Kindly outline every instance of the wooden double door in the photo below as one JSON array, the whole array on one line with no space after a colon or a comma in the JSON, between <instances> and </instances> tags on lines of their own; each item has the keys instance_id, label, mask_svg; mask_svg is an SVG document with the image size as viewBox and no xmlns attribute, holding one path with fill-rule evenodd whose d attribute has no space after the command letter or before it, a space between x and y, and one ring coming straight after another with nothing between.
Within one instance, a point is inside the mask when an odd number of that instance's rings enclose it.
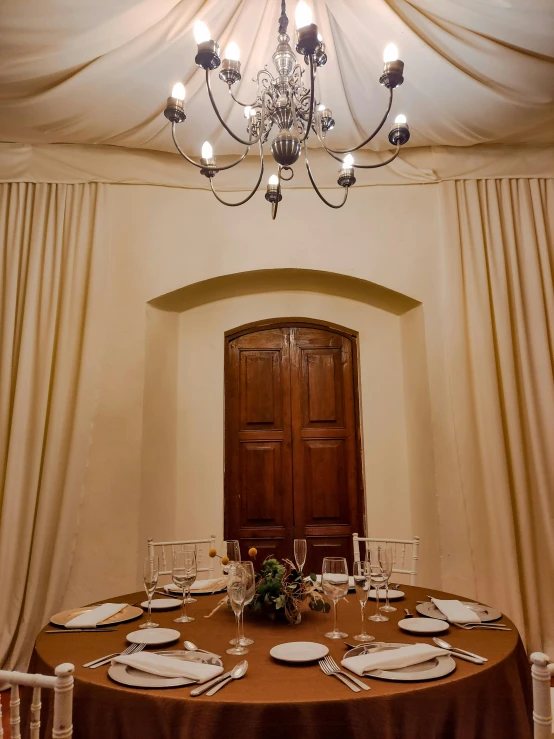
<instances>
[{"instance_id":1,"label":"wooden double door","mask_svg":"<svg viewBox=\"0 0 554 739\"><path fill-rule=\"evenodd\" d=\"M342 328L304 322L280 321L239 329L226 335L225 377L225 538L240 539L242 557L252 545L258 549L258 564L268 555L293 559L293 539L304 538L308 541L306 572L320 572L323 556L344 556L352 562L352 532L363 532L363 496L358 411L356 336Z\"/></svg>"}]
</instances>

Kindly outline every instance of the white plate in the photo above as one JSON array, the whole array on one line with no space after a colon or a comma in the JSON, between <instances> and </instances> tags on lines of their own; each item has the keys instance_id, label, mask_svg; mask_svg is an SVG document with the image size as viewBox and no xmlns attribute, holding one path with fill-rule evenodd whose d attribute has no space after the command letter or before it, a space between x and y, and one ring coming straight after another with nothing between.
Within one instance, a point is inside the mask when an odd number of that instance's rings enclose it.
<instances>
[{"instance_id":1,"label":"white plate","mask_svg":"<svg viewBox=\"0 0 554 739\"><path fill-rule=\"evenodd\" d=\"M219 587L214 590L213 586L211 587L201 587L195 588L194 585L191 589L191 597L194 597L196 595L210 595L210 594L223 592L227 587ZM181 593L183 592L182 588L178 588L175 584L169 584L164 586L164 590L167 592L177 593ZM203 581L199 581L199 584Z\"/></svg>"},{"instance_id":2,"label":"white plate","mask_svg":"<svg viewBox=\"0 0 554 739\"><path fill-rule=\"evenodd\" d=\"M355 585L354 578L353 576L349 576L349 590L354 591L355 591ZM316 577L316 581L320 586L321 584L321 574L317 574ZM305 580L309 580L311 579L309 576L305 578Z\"/></svg>"},{"instance_id":3,"label":"white plate","mask_svg":"<svg viewBox=\"0 0 554 739\"><path fill-rule=\"evenodd\" d=\"M126 637L127 641L137 644L156 645L168 644L180 639L180 632L174 629L158 628L148 628L139 630L129 633Z\"/></svg>"},{"instance_id":4,"label":"white plate","mask_svg":"<svg viewBox=\"0 0 554 739\"><path fill-rule=\"evenodd\" d=\"M328 654L329 648L325 645L312 642L290 642L274 646L270 651L270 655L276 659L282 661L295 663L299 663L315 661L324 657Z\"/></svg>"},{"instance_id":5,"label":"white plate","mask_svg":"<svg viewBox=\"0 0 554 739\"><path fill-rule=\"evenodd\" d=\"M472 602L463 602L464 605L472 609L479 617L482 622L491 622L502 618L502 613L498 610ZM434 603L430 602L416 605L416 609L421 615L436 619L447 620L445 615L436 607Z\"/></svg>"},{"instance_id":6,"label":"white plate","mask_svg":"<svg viewBox=\"0 0 554 739\"><path fill-rule=\"evenodd\" d=\"M181 603L179 600L172 598L158 598L152 600L151 607L151 611L158 611L169 610L181 607ZM140 604L143 609L148 610L148 601L145 601Z\"/></svg>"},{"instance_id":7,"label":"white plate","mask_svg":"<svg viewBox=\"0 0 554 739\"><path fill-rule=\"evenodd\" d=\"M453 658L449 655L443 655L431 659L425 662L407 667L394 670L377 670L365 674L365 676L380 679L392 681L423 681L441 678L453 672L456 668L456 664ZM382 651L399 648L408 645L400 643L388 643L390 644L363 645L348 651L344 657L351 657L360 655L364 653Z\"/></svg>"},{"instance_id":8,"label":"white plate","mask_svg":"<svg viewBox=\"0 0 554 739\"><path fill-rule=\"evenodd\" d=\"M417 634L433 634L445 632L449 629L449 625L447 621L430 618L421 618L413 617L411 618L405 618L398 622L398 626L405 631Z\"/></svg>"},{"instance_id":9,"label":"white plate","mask_svg":"<svg viewBox=\"0 0 554 739\"><path fill-rule=\"evenodd\" d=\"M190 679L180 677L174 678L164 677L147 673L123 664L112 664L108 670L108 676L115 681L124 685L135 687L153 688L176 687L193 684L196 682ZM186 652L178 650L172 651L156 652L161 655L189 661L193 661L222 666L221 660L212 656L197 652Z\"/></svg>"},{"instance_id":10,"label":"white plate","mask_svg":"<svg viewBox=\"0 0 554 739\"><path fill-rule=\"evenodd\" d=\"M398 600L404 597L405 593L400 590L389 590L389 601ZM379 599L384 601L386 596L386 589L379 589ZM369 590L369 599L374 600L376 599L376 589Z\"/></svg>"}]
</instances>

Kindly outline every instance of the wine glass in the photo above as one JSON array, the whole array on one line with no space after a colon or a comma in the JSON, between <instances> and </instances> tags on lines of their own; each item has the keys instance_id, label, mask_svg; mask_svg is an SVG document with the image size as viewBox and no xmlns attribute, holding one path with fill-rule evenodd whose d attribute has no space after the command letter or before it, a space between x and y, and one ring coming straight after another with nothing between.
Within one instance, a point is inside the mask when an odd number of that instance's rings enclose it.
<instances>
[{"instance_id":1,"label":"wine glass","mask_svg":"<svg viewBox=\"0 0 554 739\"><path fill-rule=\"evenodd\" d=\"M349 585L348 568L346 559L341 557L325 557L323 561L322 572L322 586L324 594L333 601L333 605L334 623L332 631L325 633L325 637L332 639L342 639L348 636L346 633L338 631L337 626L337 602L347 594Z\"/></svg>"},{"instance_id":2,"label":"wine glass","mask_svg":"<svg viewBox=\"0 0 554 739\"><path fill-rule=\"evenodd\" d=\"M157 586L159 571L159 557L147 555L144 560L143 571L143 580L146 593L148 597L148 616L147 621L143 624L141 624L139 628L155 628L160 625L151 621L151 604L153 595Z\"/></svg>"},{"instance_id":3,"label":"wine glass","mask_svg":"<svg viewBox=\"0 0 554 739\"><path fill-rule=\"evenodd\" d=\"M183 590L182 615L173 621L177 623L186 623L196 620L186 614L186 606L190 592L190 588L196 579L197 574L196 545L187 545L181 549L174 550L172 554L173 559L172 574L172 578L175 585Z\"/></svg>"},{"instance_id":4,"label":"wine glass","mask_svg":"<svg viewBox=\"0 0 554 739\"><path fill-rule=\"evenodd\" d=\"M224 540L222 544L221 558L227 558L229 561L224 565L222 561L222 570L224 574L228 573L231 563L240 562L240 548L238 540Z\"/></svg>"},{"instance_id":5,"label":"wine glass","mask_svg":"<svg viewBox=\"0 0 554 739\"><path fill-rule=\"evenodd\" d=\"M244 569L246 581L246 589L244 601L244 606L248 605L253 599L255 595L256 586L255 575L253 564L251 561L241 561L240 565ZM244 647L249 646L255 642L251 639L244 636L244 607L241 612L241 630L239 644ZM230 640L230 644L235 645L237 644L237 639L235 638Z\"/></svg>"},{"instance_id":6,"label":"wine glass","mask_svg":"<svg viewBox=\"0 0 554 739\"><path fill-rule=\"evenodd\" d=\"M362 630L360 634L353 637L356 640L362 642L371 642L376 638L366 633L365 626L365 608L368 600L369 584L369 566L367 562L363 561L354 562L353 574L356 591L356 593L361 605L361 612Z\"/></svg>"},{"instance_id":7,"label":"wine glass","mask_svg":"<svg viewBox=\"0 0 554 739\"><path fill-rule=\"evenodd\" d=\"M386 601L384 606L381 606L380 610L387 613L394 612L398 609L390 605L389 600L389 586L394 562L393 549L391 545L384 545L381 549L381 565L387 577L385 588L386 588Z\"/></svg>"},{"instance_id":8,"label":"wine glass","mask_svg":"<svg viewBox=\"0 0 554 739\"><path fill-rule=\"evenodd\" d=\"M240 621L245 602L247 586L247 579L245 570L239 563L235 562L229 565L229 569L227 591L230 603L236 618L237 630L236 644L231 648L226 650L227 654L238 655L247 654L249 650L241 644Z\"/></svg>"},{"instance_id":9,"label":"wine glass","mask_svg":"<svg viewBox=\"0 0 554 739\"><path fill-rule=\"evenodd\" d=\"M369 617L368 620L379 622L388 621L388 617L382 615L379 611L379 591L382 585L387 582L388 576L382 566L381 559L381 547L376 547L375 549L371 549L367 552L370 581L374 587L376 592L376 607L375 614Z\"/></svg>"},{"instance_id":10,"label":"wine glass","mask_svg":"<svg viewBox=\"0 0 554 739\"><path fill-rule=\"evenodd\" d=\"M298 572L302 573L306 561L307 551L307 543L306 539L294 539L294 556Z\"/></svg>"}]
</instances>

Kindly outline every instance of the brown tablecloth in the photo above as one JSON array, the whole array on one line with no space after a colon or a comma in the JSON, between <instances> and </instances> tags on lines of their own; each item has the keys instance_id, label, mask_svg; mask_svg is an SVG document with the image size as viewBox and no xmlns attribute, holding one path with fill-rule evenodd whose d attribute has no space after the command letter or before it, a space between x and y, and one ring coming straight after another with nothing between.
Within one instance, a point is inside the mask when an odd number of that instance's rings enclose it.
<instances>
[{"instance_id":1,"label":"brown tablecloth","mask_svg":"<svg viewBox=\"0 0 554 739\"><path fill-rule=\"evenodd\" d=\"M529 664L516 628L509 632L464 631L452 626L444 637L454 645L489 657L484 667L456 659L456 670L446 678L420 683L398 683L366 678L371 691L355 693L321 672L317 664L291 666L274 661L269 654L270 647L287 641L315 641L328 644L332 656L339 662L345 651L344 643L327 640L322 634L331 628L331 615L308 612L295 628L247 613L245 620L246 634L255 640L246 658L250 664L247 675L212 696L190 697L190 687L159 690L132 689L115 683L107 677L107 667L92 670L81 667L87 661L126 647L125 635L137 628L144 618L118 626L115 633L54 635L38 634L30 670L51 674L58 663L69 662L75 664L74 737L82 739L283 739L531 739L531 697ZM189 607L196 620L188 624L173 624L176 611L157 612L154 619L162 626L179 629L182 637L222 655L226 670L242 659L225 654L229 639L235 635L233 614L224 607L209 619L205 618L221 596L198 596L196 603ZM407 606L415 614L416 600L426 600L428 595L456 597L432 590L405 586L406 598L396 602L397 610L386 623L366 622L368 630L379 640L410 643L431 641L431 637L417 637L401 632L397 624ZM339 626L351 636L360 632L359 605L353 593L339 605ZM144 595L135 593L114 599L132 603L142 600ZM375 604L369 602L366 611L368 615Z\"/></svg>"}]
</instances>

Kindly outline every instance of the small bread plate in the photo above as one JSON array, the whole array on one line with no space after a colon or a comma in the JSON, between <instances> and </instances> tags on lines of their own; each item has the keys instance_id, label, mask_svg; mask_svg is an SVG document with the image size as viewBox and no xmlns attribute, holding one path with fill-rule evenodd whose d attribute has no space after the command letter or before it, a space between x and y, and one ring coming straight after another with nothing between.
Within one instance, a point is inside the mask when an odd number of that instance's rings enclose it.
<instances>
[{"instance_id":1,"label":"small bread plate","mask_svg":"<svg viewBox=\"0 0 554 739\"><path fill-rule=\"evenodd\" d=\"M191 596L200 595L210 595L216 593L223 592L226 588L226 584L222 584L219 578L208 580L200 580L194 583L191 588ZM164 586L164 590L169 593L183 593L182 589L172 583Z\"/></svg>"},{"instance_id":2,"label":"small bread plate","mask_svg":"<svg viewBox=\"0 0 554 739\"><path fill-rule=\"evenodd\" d=\"M445 676L456 670L456 663L450 655L442 655L431 659L419 664L393 670L375 670L371 672L365 673L364 677L369 677L392 681L403 681L416 682L437 679ZM374 645L362 645L346 652L345 657L352 657L364 654L385 651L402 647L408 645L400 643L382 643Z\"/></svg>"},{"instance_id":3,"label":"small bread plate","mask_svg":"<svg viewBox=\"0 0 554 739\"><path fill-rule=\"evenodd\" d=\"M174 598L158 598L152 600L151 605L151 611L160 611L169 610L181 607L181 601ZM140 604L143 609L148 610L148 601L145 601Z\"/></svg>"},{"instance_id":4,"label":"small bread plate","mask_svg":"<svg viewBox=\"0 0 554 739\"><path fill-rule=\"evenodd\" d=\"M349 591L355 591L355 585L354 578L353 576L349 576L349 585L348 587ZM314 577L316 577L316 581L321 587L322 579L322 574L318 574ZM311 576L308 576L304 578L306 581L311 580Z\"/></svg>"},{"instance_id":5,"label":"small bread plate","mask_svg":"<svg viewBox=\"0 0 554 739\"><path fill-rule=\"evenodd\" d=\"M108 676L114 681L124 685L132 687L155 688L162 688L177 687L194 684L195 681L184 677L172 678L164 677L147 673L136 669L124 664L120 664L116 663L111 665L108 670ZM170 651L153 652L160 655L188 661L201 662L207 664L222 666L221 660L212 655L198 652L189 652L178 650Z\"/></svg>"},{"instance_id":6,"label":"small bread plate","mask_svg":"<svg viewBox=\"0 0 554 739\"><path fill-rule=\"evenodd\" d=\"M126 635L127 641L134 644L159 645L169 644L176 641L181 637L180 632L174 629L160 628L147 628L149 629L137 630Z\"/></svg>"},{"instance_id":7,"label":"small bread plate","mask_svg":"<svg viewBox=\"0 0 554 739\"><path fill-rule=\"evenodd\" d=\"M273 647L270 651L270 655L276 660L292 663L303 663L316 661L326 656L330 649L325 645L313 642L301 642L299 641L280 644Z\"/></svg>"},{"instance_id":8,"label":"small bread plate","mask_svg":"<svg viewBox=\"0 0 554 739\"><path fill-rule=\"evenodd\" d=\"M445 632L449 629L449 623L444 620L429 618L421 618L413 617L403 619L398 622L398 625L401 629L410 633L419 634L435 634Z\"/></svg>"},{"instance_id":9,"label":"small bread plate","mask_svg":"<svg viewBox=\"0 0 554 739\"><path fill-rule=\"evenodd\" d=\"M473 602L463 602L463 604L475 612L482 622L490 622L498 620L502 618L502 615L501 611ZM446 616L437 608L433 602L418 604L416 607L417 612L424 616L436 619L447 620Z\"/></svg>"},{"instance_id":10,"label":"small bread plate","mask_svg":"<svg viewBox=\"0 0 554 739\"><path fill-rule=\"evenodd\" d=\"M101 627L122 623L136 619L143 615L143 610L135 606L127 605L122 610L101 622L96 626L100 631ZM96 605L71 609L56 614L50 618L50 623L59 626L64 626L72 619L97 607Z\"/></svg>"},{"instance_id":11,"label":"small bread plate","mask_svg":"<svg viewBox=\"0 0 554 739\"><path fill-rule=\"evenodd\" d=\"M405 595L404 591L391 589L388 591L389 601L397 600L402 599ZM379 599L385 602L386 594L386 589L379 589ZM368 596L370 600L376 600L376 589L370 589Z\"/></svg>"}]
</instances>

